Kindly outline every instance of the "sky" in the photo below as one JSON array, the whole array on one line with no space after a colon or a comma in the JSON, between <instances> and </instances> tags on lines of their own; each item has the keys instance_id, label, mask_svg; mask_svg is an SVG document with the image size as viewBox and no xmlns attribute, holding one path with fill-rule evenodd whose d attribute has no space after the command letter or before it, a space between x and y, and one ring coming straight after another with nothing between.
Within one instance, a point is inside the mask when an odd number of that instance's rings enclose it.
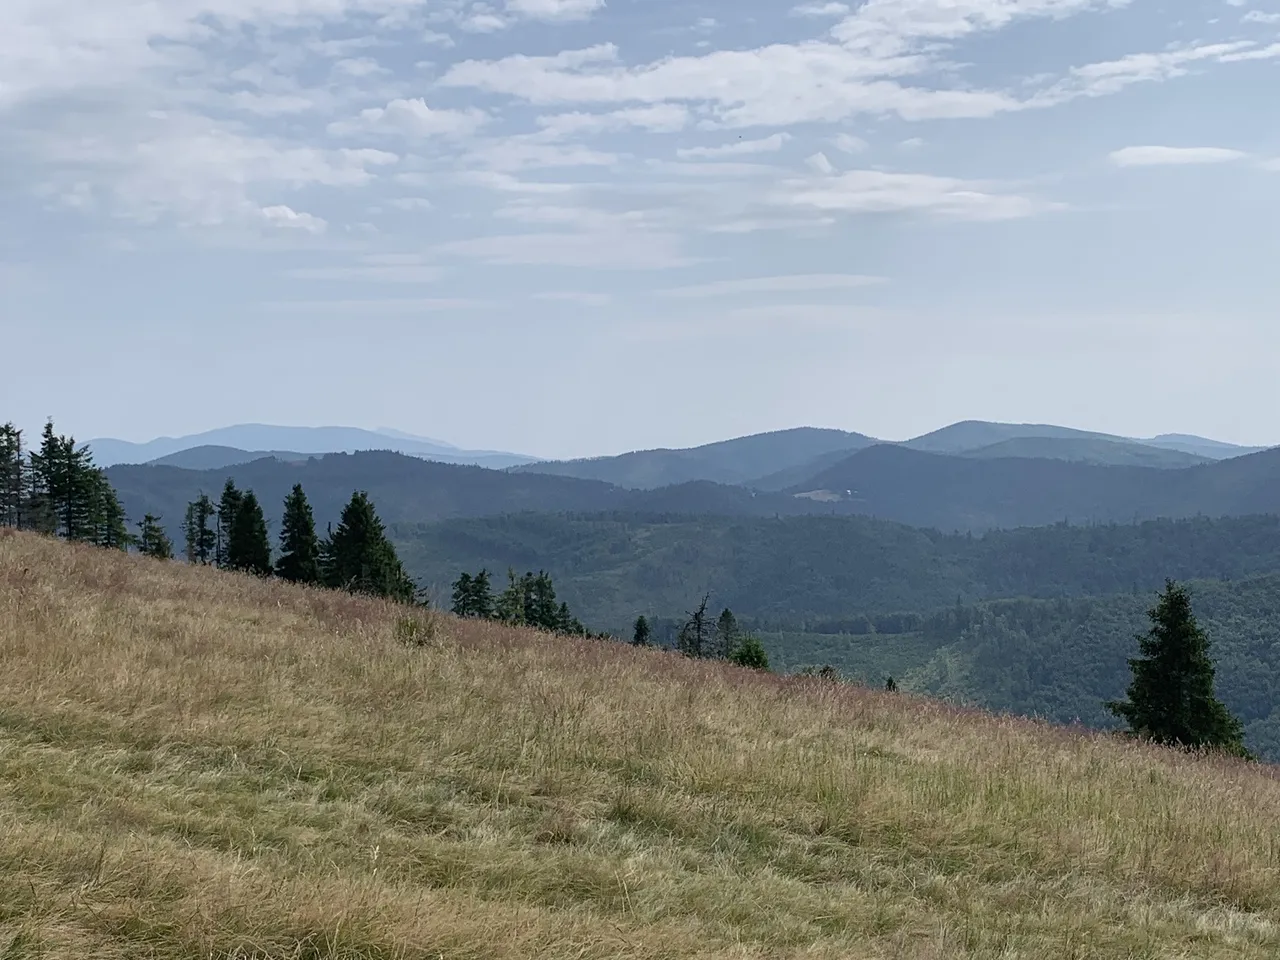
<instances>
[{"instance_id":1,"label":"sky","mask_svg":"<svg viewBox=\"0 0 1280 960\"><path fill-rule=\"evenodd\" d=\"M685 444L798 425L837 427L898 440L965 418L1056 423L1135 436L1184 431L1252 445L1280 443L1280 229L1280 0L869 0L865 3L686 0L3 0L0 22L0 417L36 430L47 416L78 438L182 435L236 422L393 427L462 445L561 458Z\"/></svg>"}]
</instances>

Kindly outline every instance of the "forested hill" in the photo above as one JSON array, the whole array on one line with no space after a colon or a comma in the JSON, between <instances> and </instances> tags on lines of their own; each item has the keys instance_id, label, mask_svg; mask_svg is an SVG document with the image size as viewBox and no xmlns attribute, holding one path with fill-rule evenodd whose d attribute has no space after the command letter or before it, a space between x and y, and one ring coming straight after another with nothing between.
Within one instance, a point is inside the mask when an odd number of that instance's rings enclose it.
<instances>
[{"instance_id":1,"label":"forested hill","mask_svg":"<svg viewBox=\"0 0 1280 960\"><path fill-rule=\"evenodd\" d=\"M551 474L600 480L631 489L651 489L697 481L708 481L724 484L743 484L781 470L806 468L818 458L835 453L849 453L880 441L860 434L828 429L798 428L733 439L686 449L658 449L587 459L538 463L513 468L518 472Z\"/></svg>"},{"instance_id":2,"label":"forested hill","mask_svg":"<svg viewBox=\"0 0 1280 960\"><path fill-rule=\"evenodd\" d=\"M1000 600L925 614L879 618L878 631L812 633L778 632L764 637L772 662L787 670L828 664L849 677L879 684L893 674L901 687L1001 711L1105 728L1118 722L1102 707L1105 700L1122 697L1130 677L1127 659L1137 654L1137 635L1150 628L1145 613L1154 601L1155 591L1144 589L1105 597L1078 597L1054 600ZM1217 691L1231 710L1245 722L1247 745L1269 760L1280 763L1280 573L1229 581L1200 580L1189 583L1197 616L1212 640L1211 654L1217 665ZM856 625L830 623L827 631Z\"/></svg>"},{"instance_id":3,"label":"forested hill","mask_svg":"<svg viewBox=\"0 0 1280 960\"><path fill-rule=\"evenodd\" d=\"M390 452L366 452L354 454L332 454L297 462L262 459L215 470L199 471L152 465L116 465L105 471L130 517L149 512L161 517L175 541L188 503L203 493L215 496L229 477L242 489L253 489L265 509L272 530L277 530L284 499L296 482L304 486L321 529L336 519L355 489L367 491L385 521L414 521L526 511L606 510L620 506L625 492L596 481L534 475L517 475L478 467L437 463Z\"/></svg>"},{"instance_id":4,"label":"forested hill","mask_svg":"<svg viewBox=\"0 0 1280 960\"><path fill-rule=\"evenodd\" d=\"M1126 522L1147 518L1234 515L1280 512L1280 449L1182 469L1112 466L1034 458L979 459L921 452L894 445L878 445L854 454L791 488L793 494L827 490L840 497L838 506L856 508L859 512L914 525L952 530L977 530L1047 524L1065 520L1073 522Z\"/></svg>"},{"instance_id":5,"label":"forested hill","mask_svg":"<svg viewBox=\"0 0 1280 960\"><path fill-rule=\"evenodd\" d=\"M620 510L728 517L782 517L806 514L836 516L866 515L931 529L973 531L1057 523L1125 522L1160 517L1225 516L1280 512L1280 450L1182 469L1105 466L1048 459L1007 458L981 459L925 453L883 444L854 454L783 494L701 481L646 490L626 490L600 481L436 463L392 453L334 454L295 463L266 459L210 471L194 471L156 466L114 466L106 471L131 518L150 512L163 517L173 536L187 504L202 492L215 493L227 477L257 492L271 520L279 516L279 505L293 484L301 481L312 499L321 525L334 518L355 488L369 491L388 521L424 521L511 513Z\"/></svg>"},{"instance_id":6,"label":"forested hill","mask_svg":"<svg viewBox=\"0 0 1280 960\"><path fill-rule=\"evenodd\" d=\"M1165 577L1231 579L1280 570L1280 518L1273 516L1148 522L1135 525L1056 526L990 533L984 536L948 535L865 518L810 517L755 519L616 514L567 516L525 515L394 526L391 532L412 574L443 591L460 570L548 570L565 598L586 622L600 628L624 629L638 613L674 617L686 611L704 593L743 616L802 630L823 620L873 613L928 610L995 597L1071 597L1155 589Z\"/></svg>"}]
</instances>

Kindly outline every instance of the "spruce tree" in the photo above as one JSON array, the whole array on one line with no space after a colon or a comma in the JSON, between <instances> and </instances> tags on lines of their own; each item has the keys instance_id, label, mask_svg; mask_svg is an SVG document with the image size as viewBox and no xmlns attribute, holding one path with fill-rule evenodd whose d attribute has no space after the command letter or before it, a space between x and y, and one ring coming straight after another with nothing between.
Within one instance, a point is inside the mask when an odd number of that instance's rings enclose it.
<instances>
[{"instance_id":1,"label":"spruce tree","mask_svg":"<svg viewBox=\"0 0 1280 960\"><path fill-rule=\"evenodd\" d=\"M540 571L536 576L531 573L525 574L525 623L548 632L559 632L562 627L560 610L552 580L545 571Z\"/></svg>"},{"instance_id":2,"label":"spruce tree","mask_svg":"<svg viewBox=\"0 0 1280 960\"><path fill-rule=\"evenodd\" d=\"M300 483L295 485L285 501L280 541L281 555L276 564L276 573L283 579L300 584L316 584L320 582L319 543L316 532L313 512Z\"/></svg>"},{"instance_id":3,"label":"spruce tree","mask_svg":"<svg viewBox=\"0 0 1280 960\"><path fill-rule=\"evenodd\" d=\"M571 612L567 602L562 602L557 610L555 632L570 636L587 636L588 632L585 627Z\"/></svg>"},{"instance_id":4,"label":"spruce tree","mask_svg":"<svg viewBox=\"0 0 1280 960\"><path fill-rule=\"evenodd\" d=\"M149 513L144 516L143 520L138 522L139 531L136 542L140 553L156 559L167 560L173 557L172 544L160 523L160 518Z\"/></svg>"},{"instance_id":5,"label":"spruce tree","mask_svg":"<svg viewBox=\"0 0 1280 960\"><path fill-rule=\"evenodd\" d=\"M188 504L183 527L185 538L187 563L206 565L215 559L218 548L218 534L212 525L217 510L210 498L202 492L197 499Z\"/></svg>"},{"instance_id":6,"label":"spruce tree","mask_svg":"<svg viewBox=\"0 0 1280 960\"><path fill-rule=\"evenodd\" d=\"M28 467L26 472L21 527L45 535L54 535L57 531L57 518L50 489L51 477L57 463L52 450L47 458L44 452L50 445L47 437L41 446L41 450L31 449L28 455ZM51 431L51 424L46 427L46 435Z\"/></svg>"},{"instance_id":7,"label":"spruce tree","mask_svg":"<svg viewBox=\"0 0 1280 960\"><path fill-rule=\"evenodd\" d=\"M115 491L102 470L95 468L90 478L91 494L90 521L91 534L88 539L99 546L110 549L126 550L133 541L133 537L128 533L126 516Z\"/></svg>"},{"instance_id":8,"label":"spruce tree","mask_svg":"<svg viewBox=\"0 0 1280 960\"><path fill-rule=\"evenodd\" d=\"M508 586L498 597L495 604L495 617L502 622L513 625L526 625L526 596L527 580L517 577L513 569L508 569Z\"/></svg>"},{"instance_id":9,"label":"spruce tree","mask_svg":"<svg viewBox=\"0 0 1280 960\"><path fill-rule=\"evenodd\" d=\"M494 598L492 592L490 574L487 569L482 569L472 580L471 585L470 608L473 616L480 619L492 619L494 615Z\"/></svg>"},{"instance_id":10,"label":"spruce tree","mask_svg":"<svg viewBox=\"0 0 1280 960\"><path fill-rule=\"evenodd\" d=\"M220 568L229 568L229 548L231 531L235 523L237 513L243 500L243 495L232 479L227 478L217 508L215 555L215 564Z\"/></svg>"},{"instance_id":11,"label":"spruce tree","mask_svg":"<svg viewBox=\"0 0 1280 960\"><path fill-rule=\"evenodd\" d=\"M263 577L272 575L271 551L264 514L255 494L250 490L241 495L228 535L226 550L226 565L228 569L250 573Z\"/></svg>"},{"instance_id":12,"label":"spruce tree","mask_svg":"<svg viewBox=\"0 0 1280 960\"><path fill-rule=\"evenodd\" d=\"M416 590L385 533L385 529L366 493L355 492L343 512L338 526L321 546L322 581L329 587L411 603L415 600Z\"/></svg>"},{"instance_id":13,"label":"spruce tree","mask_svg":"<svg viewBox=\"0 0 1280 960\"><path fill-rule=\"evenodd\" d=\"M649 646L651 642L651 629L648 621L646 617L642 615L636 619L633 629L632 645L637 646Z\"/></svg>"},{"instance_id":14,"label":"spruce tree","mask_svg":"<svg viewBox=\"0 0 1280 960\"><path fill-rule=\"evenodd\" d=\"M891 693L896 692L898 688L896 681L893 676L890 675L887 679L885 687L886 691Z\"/></svg>"},{"instance_id":15,"label":"spruce tree","mask_svg":"<svg viewBox=\"0 0 1280 960\"><path fill-rule=\"evenodd\" d=\"M1242 725L1214 695L1215 668L1209 656L1210 641L1194 616L1188 590L1169 579L1155 606L1147 612L1152 625L1147 635L1138 637L1141 657L1129 660L1132 676L1126 700L1106 702L1107 709L1125 721L1134 735L1160 743L1189 749L1214 748L1244 756Z\"/></svg>"},{"instance_id":16,"label":"spruce tree","mask_svg":"<svg viewBox=\"0 0 1280 960\"><path fill-rule=\"evenodd\" d=\"M451 612L461 618L470 618L475 616L473 605L474 599L474 588L472 575L464 571L454 583L451 598Z\"/></svg>"},{"instance_id":17,"label":"spruce tree","mask_svg":"<svg viewBox=\"0 0 1280 960\"><path fill-rule=\"evenodd\" d=\"M731 659L739 642L740 630L735 616L727 607L721 614L717 622L716 633L715 656L725 659Z\"/></svg>"},{"instance_id":18,"label":"spruce tree","mask_svg":"<svg viewBox=\"0 0 1280 960\"><path fill-rule=\"evenodd\" d=\"M6 423L0 429L0 526L17 528L22 526L24 501L26 496L25 484L26 470L22 432L12 423Z\"/></svg>"}]
</instances>

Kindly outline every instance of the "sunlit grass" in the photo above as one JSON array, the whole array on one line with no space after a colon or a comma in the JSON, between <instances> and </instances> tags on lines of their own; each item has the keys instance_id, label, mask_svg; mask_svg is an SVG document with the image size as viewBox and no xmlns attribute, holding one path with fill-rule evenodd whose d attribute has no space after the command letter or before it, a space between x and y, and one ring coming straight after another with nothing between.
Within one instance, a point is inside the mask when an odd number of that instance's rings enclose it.
<instances>
[{"instance_id":1,"label":"sunlit grass","mask_svg":"<svg viewBox=\"0 0 1280 960\"><path fill-rule=\"evenodd\" d=\"M594 641L569 641L405 611L388 605L17 536L0 536L0 958L642 958L683 957L928 958L1273 958L1280 955L1280 791L1271 768L1199 759L812 679L785 680Z\"/></svg>"}]
</instances>

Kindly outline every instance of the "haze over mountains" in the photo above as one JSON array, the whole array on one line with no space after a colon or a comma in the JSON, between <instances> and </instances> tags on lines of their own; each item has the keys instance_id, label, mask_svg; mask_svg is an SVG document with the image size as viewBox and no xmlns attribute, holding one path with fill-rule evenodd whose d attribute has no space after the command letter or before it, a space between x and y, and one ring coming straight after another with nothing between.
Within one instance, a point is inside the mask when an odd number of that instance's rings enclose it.
<instances>
[{"instance_id":1,"label":"haze over mountains","mask_svg":"<svg viewBox=\"0 0 1280 960\"><path fill-rule=\"evenodd\" d=\"M441 462L481 465L496 469L534 461L533 457L499 451L464 450L445 442L386 428L373 431L348 427L296 427L259 424L241 424L176 438L164 437L141 443L105 438L89 441L97 463L102 466L156 462L195 469L212 469L269 456L285 459L303 459L307 456L373 450L388 450Z\"/></svg>"}]
</instances>

